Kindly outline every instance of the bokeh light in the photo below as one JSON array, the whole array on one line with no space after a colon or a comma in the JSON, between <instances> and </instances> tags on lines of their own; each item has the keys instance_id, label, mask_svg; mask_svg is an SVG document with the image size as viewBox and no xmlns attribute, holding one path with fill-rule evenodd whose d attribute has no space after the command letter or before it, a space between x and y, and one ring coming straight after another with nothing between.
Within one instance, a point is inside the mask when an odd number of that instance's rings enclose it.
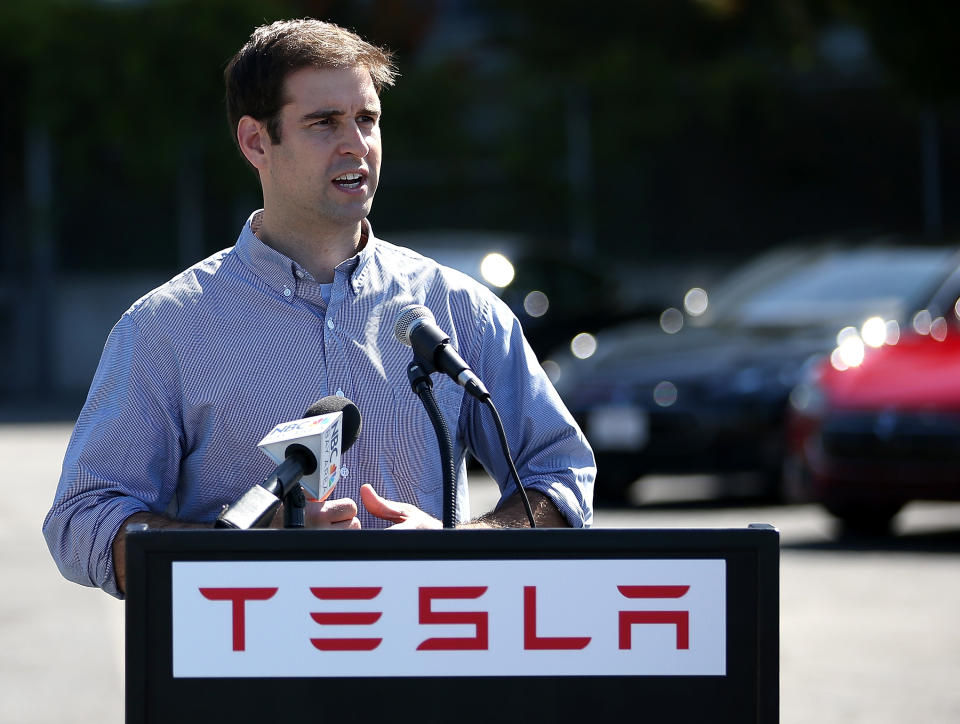
<instances>
[{"instance_id":1,"label":"bokeh light","mask_svg":"<svg viewBox=\"0 0 960 724\"><path fill-rule=\"evenodd\" d=\"M703 289L698 287L694 287L687 292L684 298L684 308L688 314L695 317L701 315L707 310L709 303L707 292Z\"/></svg>"},{"instance_id":2,"label":"bokeh light","mask_svg":"<svg viewBox=\"0 0 960 724\"><path fill-rule=\"evenodd\" d=\"M559 364L552 360L548 359L543 361L541 365L547 376L554 385L558 383L562 375L562 370Z\"/></svg>"},{"instance_id":3,"label":"bokeh light","mask_svg":"<svg viewBox=\"0 0 960 724\"><path fill-rule=\"evenodd\" d=\"M586 359L592 356L596 352L597 346L597 339L591 334L584 332L575 336L571 342L570 348L573 355L580 359Z\"/></svg>"},{"instance_id":4,"label":"bokeh light","mask_svg":"<svg viewBox=\"0 0 960 724\"><path fill-rule=\"evenodd\" d=\"M887 328L885 320L880 317L871 317L862 325L860 334L864 343L868 346L875 348L879 348L885 344L887 339Z\"/></svg>"},{"instance_id":5,"label":"bokeh light","mask_svg":"<svg viewBox=\"0 0 960 724\"><path fill-rule=\"evenodd\" d=\"M669 381L661 381L655 387L653 391L653 398L655 403L661 407L669 407L676 403L678 396L678 390L675 384Z\"/></svg>"},{"instance_id":6,"label":"bokeh light","mask_svg":"<svg viewBox=\"0 0 960 724\"><path fill-rule=\"evenodd\" d=\"M946 339L948 327L946 320L942 317L938 317L932 321L930 329L930 336L937 341L943 341Z\"/></svg>"},{"instance_id":7,"label":"bokeh light","mask_svg":"<svg viewBox=\"0 0 960 724\"><path fill-rule=\"evenodd\" d=\"M915 331L919 334L926 335L930 333L932 322L932 316L929 310L924 309L915 314L912 321L912 325Z\"/></svg>"},{"instance_id":8,"label":"bokeh light","mask_svg":"<svg viewBox=\"0 0 960 724\"><path fill-rule=\"evenodd\" d=\"M841 346L849 339L855 338L860 339L858 330L852 326L848 326L841 329L838 333L836 339L837 348Z\"/></svg>"},{"instance_id":9,"label":"bokeh light","mask_svg":"<svg viewBox=\"0 0 960 724\"><path fill-rule=\"evenodd\" d=\"M549 300L546 294L540 291L537 290L529 292L524 299L523 304L524 310L529 316L537 318L544 316L547 312L549 308Z\"/></svg>"},{"instance_id":10,"label":"bokeh light","mask_svg":"<svg viewBox=\"0 0 960 724\"><path fill-rule=\"evenodd\" d=\"M862 339L858 336L849 336L838 345L837 350L840 359L848 368L857 367L862 363L865 357L865 346Z\"/></svg>"},{"instance_id":11,"label":"bokeh light","mask_svg":"<svg viewBox=\"0 0 960 724\"><path fill-rule=\"evenodd\" d=\"M482 261L480 267L481 277L492 285L498 287L506 287L514 280L515 272L513 265L504 255L495 252L486 255Z\"/></svg>"},{"instance_id":12,"label":"bokeh light","mask_svg":"<svg viewBox=\"0 0 960 724\"><path fill-rule=\"evenodd\" d=\"M838 371L842 372L848 370L849 366L843 361L839 347L833 350L830 356L830 362L832 367Z\"/></svg>"},{"instance_id":13,"label":"bokeh light","mask_svg":"<svg viewBox=\"0 0 960 724\"><path fill-rule=\"evenodd\" d=\"M671 334L675 334L682 329L684 321L682 311L672 307L667 309L661 314L660 321L660 325L664 332Z\"/></svg>"},{"instance_id":14,"label":"bokeh light","mask_svg":"<svg viewBox=\"0 0 960 724\"><path fill-rule=\"evenodd\" d=\"M886 335L885 343L889 345L896 345L900 339L900 326L896 320L889 320L885 323Z\"/></svg>"}]
</instances>

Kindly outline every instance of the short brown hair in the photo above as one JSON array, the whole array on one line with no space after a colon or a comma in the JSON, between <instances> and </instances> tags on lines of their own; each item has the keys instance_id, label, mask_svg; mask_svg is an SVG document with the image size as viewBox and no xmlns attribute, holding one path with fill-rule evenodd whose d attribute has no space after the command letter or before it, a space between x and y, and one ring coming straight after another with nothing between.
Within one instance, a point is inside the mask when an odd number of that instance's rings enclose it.
<instances>
[{"instance_id":1,"label":"short brown hair","mask_svg":"<svg viewBox=\"0 0 960 724\"><path fill-rule=\"evenodd\" d=\"M334 24L309 18L276 21L256 28L246 43L229 62L225 70L227 116L235 143L238 121L246 114L264 123L271 141L277 144L280 140L279 112L285 103L284 89L287 76L305 67L322 69L360 66L367 69L378 94L383 88L394 84L397 72L392 62L392 53L365 41L354 33Z\"/></svg>"}]
</instances>

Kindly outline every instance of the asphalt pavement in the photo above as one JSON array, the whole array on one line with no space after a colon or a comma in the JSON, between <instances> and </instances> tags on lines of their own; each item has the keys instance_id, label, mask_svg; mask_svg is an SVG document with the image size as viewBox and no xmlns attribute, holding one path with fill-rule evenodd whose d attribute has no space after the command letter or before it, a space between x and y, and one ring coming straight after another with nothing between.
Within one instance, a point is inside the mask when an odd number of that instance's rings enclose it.
<instances>
[{"instance_id":1,"label":"asphalt pavement","mask_svg":"<svg viewBox=\"0 0 960 724\"><path fill-rule=\"evenodd\" d=\"M836 538L831 521L815 505L761 506L752 500L704 504L712 483L707 480L652 479L635 488L643 507L597 510L597 527L742 527L751 522L771 522L781 529L781 723L786 724L900 724L913 721L946 724L960 722L960 520L960 504L926 504L911 506L898 518L896 538L845 542ZM54 493L70 425L42 423L0 425L0 451L7 473L6 496L0 508L0 539L4 585L0 603L0 721L4 724L114 724L123 721L123 604L101 592L64 581L50 558L39 528ZM471 497L475 512L488 508L497 498L488 481L476 479Z\"/></svg>"},{"instance_id":2,"label":"asphalt pavement","mask_svg":"<svg viewBox=\"0 0 960 724\"><path fill-rule=\"evenodd\" d=\"M98 590L71 584L61 577L47 550L41 531L43 519L52 501L71 428L69 424L0 424L0 456L6 472L5 496L0 508L0 547L3 551L2 566L3 594L0 598L0 639L3 653L0 662L0 722L7 724L99 723L116 724L123 722L123 604Z\"/></svg>"}]
</instances>

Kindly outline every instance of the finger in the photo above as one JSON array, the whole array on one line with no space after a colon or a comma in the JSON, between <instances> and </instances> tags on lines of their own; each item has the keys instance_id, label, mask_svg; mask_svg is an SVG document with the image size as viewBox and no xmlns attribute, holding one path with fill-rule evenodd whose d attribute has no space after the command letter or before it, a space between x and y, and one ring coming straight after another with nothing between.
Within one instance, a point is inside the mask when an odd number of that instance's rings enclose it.
<instances>
[{"instance_id":1,"label":"finger","mask_svg":"<svg viewBox=\"0 0 960 724\"><path fill-rule=\"evenodd\" d=\"M309 527L323 528L332 526L339 523L349 524L357 515L358 510L357 505L352 499L342 498L318 503L309 503L305 512L305 524Z\"/></svg>"},{"instance_id":2,"label":"finger","mask_svg":"<svg viewBox=\"0 0 960 724\"><path fill-rule=\"evenodd\" d=\"M405 519L389 527L390 530L405 529L418 529L422 530L439 529L443 527L441 521L433 517L418 509L416 509L409 514Z\"/></svg>"},{"instance_id":3,"label":"finger","mask_svg":"<svg viewBox=\"0 0 960 724\"><path fill-rule=\"evenodd\" d=\"M331 529L356 530L361 529L361 524L358 518L355 517L350 520L337 521L327 526Z\"/></svg>"},{"instance_id":4,"label":"finger","mask_svg":"<svg viewBox=\"0 0 960 724\"><path fill-rule=\"evenodd\" d=\"M356 502L352 499L348 498L342 498L338 499L324 501L322 504L321 512L332 520L335 521L349 520L357 515L358 509Z\"/></svg>"},{"instance_id":5,"label":"finger","mask_svg":"<svg viewBox=\"0 0 960 724\"><path fill-rule=\"evenodd\" d=\"M374 516L383 519L398 522L405 520L407 516L405 511L398 503L384 499L368 484L363 484L360 489L361 500L365 508Z\"/></svg>"}]
</instances>

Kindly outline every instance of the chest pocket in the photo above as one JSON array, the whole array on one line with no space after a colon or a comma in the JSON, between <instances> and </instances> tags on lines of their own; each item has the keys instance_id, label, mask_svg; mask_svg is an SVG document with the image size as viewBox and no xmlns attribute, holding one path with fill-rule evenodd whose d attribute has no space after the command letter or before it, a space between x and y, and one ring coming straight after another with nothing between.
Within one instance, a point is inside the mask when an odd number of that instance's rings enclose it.
<instances>
[{"instance_id":1,"label":"chest pocket","mask_svg":"<svg viewBox=\"0 0 960 724\"><path fill-rule=\"evenodd\" d=\"M396 415L394 421L394 447L395 457L393 467L394 480L402 494L412 494L413 498L419 501L421 509L438 517L442 510L442 476L441 461L437 437L424 405L408 384L393 388ZM432 376L434 395L441 413L445 420L455 448L457 448L457 427L464 390L448 378L436 374Z\"/></svg>"}]
</instances>

